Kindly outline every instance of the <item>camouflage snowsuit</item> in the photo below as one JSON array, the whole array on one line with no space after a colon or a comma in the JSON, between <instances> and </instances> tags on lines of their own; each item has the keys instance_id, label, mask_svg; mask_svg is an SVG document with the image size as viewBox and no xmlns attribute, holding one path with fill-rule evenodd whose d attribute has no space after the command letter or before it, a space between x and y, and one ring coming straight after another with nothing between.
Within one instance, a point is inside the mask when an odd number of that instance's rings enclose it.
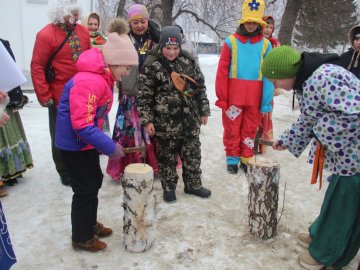
<instances>
[{"instance_id":1,"label":"camouflage snowsuit","mask_svg":"<svg viewBox=\"0 0 360 270\"><path fill-rule=\"evenodd\" d=\"M201 181L201 171L200 167L201 159L201 146L199 138L200 128L200 116L210 116L209 102L207 98L203 75L194 60L187 52L183 51L174 61L170 62L162 55L157 45L149 54L140 75L140 82L138 94L138 107L140 114L142 124L153 123L155 128L155 134L158 144L157 154L159 169L159 176L164 191L175 191L178 180L176 169L177 159L179 153L183 163L183 179L186 189L196 189L202 186ZM195 96L191 98L185 96L177 90L171 80L169 73L158 60L161 58L168 62L170 66L174 71L188 75L198 82L201 86Z\"/></svg>"}]
</instances>

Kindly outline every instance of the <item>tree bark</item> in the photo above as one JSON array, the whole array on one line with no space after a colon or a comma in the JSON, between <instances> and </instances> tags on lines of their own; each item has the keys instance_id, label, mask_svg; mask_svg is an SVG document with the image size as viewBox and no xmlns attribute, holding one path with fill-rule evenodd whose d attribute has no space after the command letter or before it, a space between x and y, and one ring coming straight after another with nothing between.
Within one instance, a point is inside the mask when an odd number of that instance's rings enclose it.
<instances>
[{"instance_id":1,"label":"tree bark","mask_svg":"<svg viewBox=\"0 0 360 270\"><path fill-rule=\"evenodd\" d=\"M125 19L125 11L124 13L125 8L126 0L120 0L118 4L117 10L116 17L124 17Z\"/></svg>"},{"instance_id":2,"label":"tree bark","mask_svg":"<svg viewBox=\"0 0 360 270\"><path fill-rule=\"evenodd\" d=\"M249 160L247 178L249 185L248 204L250 233L262 239L268 239L276 235L277 229L278 190L280 175L280 165L276 162L264 159Z\"/></svg>"},{"instance_id":3,"label":"tree bark","mask_svg":"<svg viewBox=\"0 0 360 270\"><path fill-rule=\"evenodd\" d=\"M293 32L300 8L301 8L302 0L288 0L285 9L282 19L280 28L279 33L279 40L282 45L291 45L292 36Z\"/></svg>"},{"instance_id":4,"label":"tree bark","mask_svg":"<svg viewBox=\"0 0 360 270\"><path fill-rule=\"evenodd\" d=\"M154 224L155 214L155 196L153 192L153 183L154 177L153 170L149 165L140 163L129 164L125 169L122 184L124 190L123 201L124 214L123 223L124 221L123 230L123 241L126 250L133 252L142 252L147 250L151 247L156 235Z\"/></svg>"},{"instance_id":5,"label":"tree bark","mask_svg":"<svg viewBox=\"0 0 360 270\"><path fill-rule=\"evenodd\" d=\"M167 26L173 25L172 24L173 20L172 15L174 3L174 0L161 0L162 6L162 16L163 18L162 23L162 27Z\"/></svg>"}]
</instances>

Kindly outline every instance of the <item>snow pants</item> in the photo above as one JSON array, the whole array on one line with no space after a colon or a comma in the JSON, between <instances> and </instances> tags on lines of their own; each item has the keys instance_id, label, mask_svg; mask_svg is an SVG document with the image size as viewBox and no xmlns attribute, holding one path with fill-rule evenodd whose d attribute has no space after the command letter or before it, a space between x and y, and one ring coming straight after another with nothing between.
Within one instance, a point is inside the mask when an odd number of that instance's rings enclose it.
<instances>
[{"instance_id":1,"label":"snow pants","mask_svg":"<svg viewBox=\"0 0 360 270\"><path fill-rule=\"evenodd\" d=\"M320 214L314 222L309 228L309 231L312 241L309 247L309 252L317 261L326 266L331 266L338 270L350 263L352 259L356 256L360 246L360 174L352 176L343 176L333 175L325 195Z\"/></svg>"},{"instance_id":2,"label":"snow pants","mask_svg":"<svg viewBox=\"0 0 360 270\"><path fill-rule=\"evenodd\" d=\"M240 107L235 107L240 110L240 114L236 115L230 115L224 109L222 112L222 121L224 130L223 137L223 143L225 147L226 156L239 157L248 158L254 156L254 140L258 126L259 126L261 118L261 114L258 106L244 106Z\"/></svg>"},{"instance_id":3,"label":"snow pants","mask_svg":"<svg viewBox=\"0 0 360 270\"><path fill-rule=\"evenodd\" d=\"M61 153L64 159L66 169L72 180L71 186L74 193L72 200L71 212L72 232L72 240L77 243L82 243L92 239L94 236L94 231L93 227L97 221L98 197L98 193L103 181L103 176L100 165L99 155L97 150L93 149L92 150L82 151L65 151L61 150Z\"/></svg>"},{"instance_id":4,"label":"snow pants","mask_svg":"<svg viewBox=\"0 0 360 270\"><path fill-rule=\"evenodd\" d=\"M164 139L157 137L158 147L157 152L159 171L159 177L164 191L175 191L177 186L178 178L176 168L179 154L182 161L182 174L185 188L191 190L200 188L202 186L201 177L202 172L200 168L201 160L201 144L198 136L193 136L191 137L186 137L182 139Z\"/></svg>"}]
</instances>

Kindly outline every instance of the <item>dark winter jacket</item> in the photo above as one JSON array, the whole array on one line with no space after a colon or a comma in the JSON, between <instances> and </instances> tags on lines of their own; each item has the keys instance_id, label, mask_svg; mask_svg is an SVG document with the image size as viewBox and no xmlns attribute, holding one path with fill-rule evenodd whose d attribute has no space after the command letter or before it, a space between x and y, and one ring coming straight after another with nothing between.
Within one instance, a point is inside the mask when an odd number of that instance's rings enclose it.
<instances>
[{"instance_id":1,"label":"dark winter jacket","mask_svg":"<svg viewBox=\"0 0 360 270\"><path fill-rule=\"evenodd\" d=\"M163 56L159 50L159 46L157 46L150 52L140 73L140 81L139 90L137 98L137 104L141 119L141 124L153 123L155 128L156 136L163 138L183 138L189 136L197 136L200 131L200 116L210 116L209 102L207 98L204 77L199 67L187 51L181 51L180 55L174 61L170 62ZM193 97L188 97L184 95L176 89L170 77L169 73L159 60L167 62L174 71L187 75L193 78L200 86Z\"/></svg>"},{"instance_id":2,"label":"dark winter jacket","mask_svg":"<svg viewBox=\"0 0 360 270\"><path fill-rule=\"evenodd\" d=\"M340 58L340 65L351 72L360 79L360 61L359 63L360 52L356 51L352 48L349 48L349 50L341 55Z\"/></svg>"},{"instance_id":3,"label":"dark winter jacket","mask_svg":"<svg viewBox=\"0 0 360 270\"><path fill-rule=\"evenodd\" d=\"M159 26L154 22L150 20L149 21L148 31L145 34L140 36L135 34L131 31L130 30L129 36L131 39L138 53L139 57L139 67L138 65L139 71L145 61L147 54L147 52L151 50L155 45L159 43Z\"/></svg>"},{"instance_id":4,"label":"dark winter jacket","mask_svg":"<svg viewBox=\"0 0 360 270\"><path fill-rule=\"evenodd\" d=\"M340 65L351 72L360 79L360 65L359 60L360 56L360 52L355 49L354 44L355 33L358 33L360 30L360 26L354 26L349 32L348 37L350 46L351 46L347 52L343 53L340 57Z\"/></svg>"},{"instance_id":5,"label":"dark winter jacket","mask_svg":"<svg viewBox=\"0 0 360 270\"><path fill-rule=\"evenodd\" d=\"M321 65L326 63L339 65L339 56L336 54L323 54L316 52L303 52L301 56L301 62L302 62L300 66L299 71L296 76L296 80L294 88L295 89L297 93L301 94L303 90L303 83L312 75L315 70L321 66Z\"/></svg>"},{"instance_id":6,"label":"dark winter jacket","mask_svg":"<svg viewBox=\"0 0 360 270\"><path fill-rule=\"evenodd\" d=\"M21 89L20 86L17 87L9 91L8 94L10 101L7 107L10 108L19 109L23 107L27 102L27 97L24 97ZM15 58L13 53L11 49L9 41L5 40L4 40L0 38L0 41L4 46L14 61L15 61Z\"/></svg>"}]
</instances>

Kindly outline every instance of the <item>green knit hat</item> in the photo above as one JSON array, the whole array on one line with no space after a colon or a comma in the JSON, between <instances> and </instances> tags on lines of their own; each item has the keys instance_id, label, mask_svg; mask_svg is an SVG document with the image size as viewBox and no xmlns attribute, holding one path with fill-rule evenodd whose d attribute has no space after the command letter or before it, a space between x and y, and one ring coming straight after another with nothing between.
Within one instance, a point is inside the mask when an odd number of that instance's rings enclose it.
<instances>
[{"instance_id":1,"label":"green knit hat","mask_svg":"<svg viewBox=\"0 0 360 270\"><path fill-rule=\"evenodd\" d=\"M280 46L275 48L268 53L264 59L261 70L262 74L266 77L270 79L283 79L295 77L299 69L301 62L301 54L296 50L289 46Z\"/></svg>"}]
</instances>

